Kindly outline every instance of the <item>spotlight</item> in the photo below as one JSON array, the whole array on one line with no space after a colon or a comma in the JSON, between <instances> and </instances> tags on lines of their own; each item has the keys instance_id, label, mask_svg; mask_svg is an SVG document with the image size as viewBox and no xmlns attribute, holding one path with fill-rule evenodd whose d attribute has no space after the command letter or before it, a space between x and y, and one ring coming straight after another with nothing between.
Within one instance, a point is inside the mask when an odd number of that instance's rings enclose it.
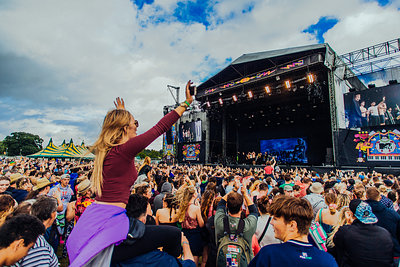
<instances>
[{"instance_id":1,"label":"spotlight","mask_svg":"<svg viewBox=\"0 0 400 267\"><path fill-rule=\"evenodd\" d=\"M268 95L269 93L270 95L271 91L269 86L265 86L265 90Z\"/></svg>"},{"instance_id":2,"label":"spotlight","mask_svg":"<svg viewBox=\"0 0 400 267\"><path fill-rule=\"evenodd\" d=\"M208 101L207 100L206 104L209 109L211 106L210 102Z\"/></svg>"},{"instance_id":3,"label":"spotlight","mask_svg":"<svg viewBox=\"0 0 400 267\"><path fill-rule=\"evenodd\" d=\"M289 80L285 81L285 86L288 90L289 89L291 88L291 84Z\"/></svg>"},{"instance_id":4,"label":"spotlight","mask_svg":"<svg viewBox=\"0 0 400 267\"><path fill-rule=\"evenodd\" d=\"M251 90L249 91L248 92L248 96L249 98L253 98L253 94Z\"/></svg>"},{"instance_id":5,"label":"spotlight","mask_svg":"<svg viewBox=\"0 0 400 267\"><path fill-rule=\"evenodd\" d=\"M307 79L310 84L314 82L315 81L314 76L314 75L310 73L308 74L307 75Z\"/></svg>"},{"instance_id":6,"label":"spotlight","mask_svg":"<svg viewBox=\"0 0 400 267\"><path fill-rule=\"evenodd\" d=\"M236 95L233 95L232 98L235 103L238 99Z\"/></svg>"},{"instance_id":7,"label":"spotlight","mask_svg":"<svg viewBox=\"0 0 400 267\"><path fill-rule=\"evenodd\" d=\"M220 105L223 105L223 101L222 98L219 98L218 101Z\"/></svg>"}]
</instances>

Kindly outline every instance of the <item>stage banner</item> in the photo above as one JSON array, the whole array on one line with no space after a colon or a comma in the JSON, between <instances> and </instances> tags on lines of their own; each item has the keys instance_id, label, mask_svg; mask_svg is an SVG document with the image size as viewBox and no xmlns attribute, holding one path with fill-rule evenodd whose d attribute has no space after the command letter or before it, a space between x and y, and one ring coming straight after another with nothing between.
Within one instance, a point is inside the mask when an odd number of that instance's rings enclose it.
<instances>
[{"instance_id":1,"label":"stage banner","mask_svg":"<svg viewBox=\"0 0 400 267\"><path fill-rule=\"evenodd\" d=\"M196 143L188 143L186 144L178 143L178 161L181 163L204 163L205 159L205 146L204 142L200 142Z\"/></svg>"},{"instance_id":2,"label":"stage banner","mask_svg":"<svg viewBox=\"0 0 400 267\"><path fill-rule=\"evenodd\" d=\"M400 166L400 128L384 127L376 128L363 131L349 130L340 130L338 140L339 148L339 164L342 165L379 166Z\"/></svg>"}]
</instances>

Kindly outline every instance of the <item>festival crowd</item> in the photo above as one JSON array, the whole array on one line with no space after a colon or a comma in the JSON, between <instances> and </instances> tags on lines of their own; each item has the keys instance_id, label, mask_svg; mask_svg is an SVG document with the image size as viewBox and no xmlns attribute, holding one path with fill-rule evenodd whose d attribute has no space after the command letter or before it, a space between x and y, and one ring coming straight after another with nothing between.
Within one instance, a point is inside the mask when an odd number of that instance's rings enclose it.
<instances>
[{"instance_id":1,"label":"festival crowd","mask_svg":"<svg viewBox=\"0 0 400 267\"><path fill-rule=\"evenodd\" d=\"M152 163L148 157L142 162L135 162L135 156L176 122L192 101L189 91L190 80L186 87L186 101L161 119L153 128L140 135L135 134L139 124L125 108L122 100L118 98L115 103L116 108L107 113L99 138L93 146L96 156L95 162L86 162L50 159L6 158L0 160L0 266L58 266L61 261L67 258L70 266L333 266L398 266L400 254L400 188L397 176L372 172L339 171L320 173L303 168L277 169L274 161L269 161L264 168L253 168L194 165L167 165L163 163Z\"/></svg>"}]
</instances>

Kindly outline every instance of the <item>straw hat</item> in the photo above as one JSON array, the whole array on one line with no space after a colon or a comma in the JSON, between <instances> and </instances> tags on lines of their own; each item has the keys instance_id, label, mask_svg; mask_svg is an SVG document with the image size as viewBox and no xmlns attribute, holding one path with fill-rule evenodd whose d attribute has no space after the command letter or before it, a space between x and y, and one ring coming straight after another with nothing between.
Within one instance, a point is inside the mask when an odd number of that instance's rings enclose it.
<instances>
[{"instance_id":1,"label":"straw hat","mask_svg":"<svg viewBox=\"0 0 400 267\"><path fill-rule=\"evenodd\" d=\"M41 178L37 180L36 184L32 189L33 191L41 189L49 185L53 184L53 182L51 182L46 178Z\"/></svg>"},{"instance_id":2,"label":"straw hat","mask_svg":"<svg viewBox=\"0 0 400 267\"><path fill-rule=\"evenodd\" d=\"M11 174L10 177L10 183L13 183L22 178L23 178L23 175L19 173L13 173L15 174Z\"/></svg>"},{"instance_id":3,"label":"straw hat","mask_svg":"<svg viewBox=\"0 0 400 267\"><path fill-rule=\"evenodd\" d=\"M322 193L324 190L322 184L318 182L315 182L315 184L314 182L310 188L310 191L313 193L318 194Z\"/></svg>"},{"instance_id":4,"label":"straw hat","mask_svg":"<svg viewBox=\"0 0 400 267\"><path fill-rule=\"evenodd\" d=\"M85 180L84 180L80 183L78 184L77 188L77 192L79 195L83 195L85 193L91 188L91 184L89 180L87 179Z\"/></svg>"}]
</instances>

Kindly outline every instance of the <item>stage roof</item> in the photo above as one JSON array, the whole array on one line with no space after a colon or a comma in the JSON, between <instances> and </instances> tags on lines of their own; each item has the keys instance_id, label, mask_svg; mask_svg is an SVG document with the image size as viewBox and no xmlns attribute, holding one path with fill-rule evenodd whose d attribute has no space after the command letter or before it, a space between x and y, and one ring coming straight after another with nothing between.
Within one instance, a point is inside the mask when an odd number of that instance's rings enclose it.
<instances>
[{"instance_id":1,"label":"stage roof","mask_svg":"<svg viewBox=\"0 0 400 267\"><path fill-rule=\"evenodd\" d=\"M232 62L232 63L209 79L198 86L198 93L212 87L237 79L242 78L247 75L253 74L261 71L270 69L289 62L319 53L324 55L329 48L334 53L328 44L314 44L316 45L311 45L268 51L254 53L244 54Z\"/></svg>"}]
</instances>

